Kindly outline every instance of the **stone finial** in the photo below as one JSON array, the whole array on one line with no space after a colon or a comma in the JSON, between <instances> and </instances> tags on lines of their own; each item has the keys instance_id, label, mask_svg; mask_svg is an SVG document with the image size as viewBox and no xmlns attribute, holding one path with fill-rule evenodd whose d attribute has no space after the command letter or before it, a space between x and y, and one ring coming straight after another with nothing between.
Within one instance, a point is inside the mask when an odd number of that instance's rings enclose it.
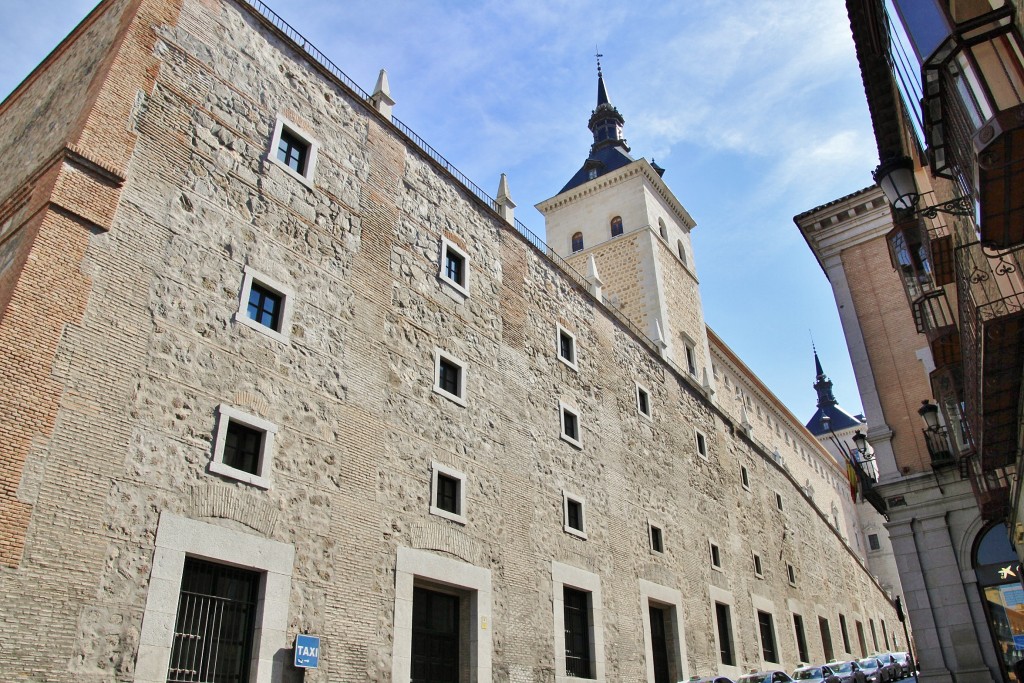
<instances>
[{"instance_id":1,"label":"stone finial","mask_svg":"<svg viewBox=\"0 0 1024 683\"><path fill-rule=\"evenodd\" d=\"M514 209L516 205L511 198L509 191L507 177L503 172L500 177L496 201L497 208L498 212L507 223L514 224Z\"/></svg>"},{"instance_id":2,"label":"stone finial","mask_svg":"<svg viewBox=\"0 0 1024 683\"><path fill-rule=\"evenodd\" d=\"M664 338L661 326L659 321L655 318L654 323L654 329L652 338L658 348L660 355L664 356L668 345Z\"/></svg>"},{"instance_id":3,"label":"stone finial","mask_svg":"<svg viewBox=\"0 0 1024 683\"><path fill-rule=\"evenodd\" d=\"M702 387L705 393L709 398L713 398L716 391L713 384L711 383L711 379L707 367L704 367L702 375ZM744 407L744 415L745 413L745 405Z\"/></svg>"},{"instance_id":4,"label":"stone finial","mask_svg":"<svg viewBox=\"0 0 1024 683\"><path fill-rule=\"evenodd\" d=\"M598 273L595 259L592 254L588 256L587 269L587 278L592 288L594 296L603 301L602 291L603 283Z\"/></svg>"},{"instance_id":5,"label":"stone finial","mask_svg":"<svg viewBox=\"0 0 1024 683\"><path fill-rule=\"evenodd\" d=\"M392 117L392 109L395 103L390 94L390 88L387 73L385 69L381 69L376 84L375 88L370 98L370 102L375 109L390 120Z\"/></svg>"}]
</instances>

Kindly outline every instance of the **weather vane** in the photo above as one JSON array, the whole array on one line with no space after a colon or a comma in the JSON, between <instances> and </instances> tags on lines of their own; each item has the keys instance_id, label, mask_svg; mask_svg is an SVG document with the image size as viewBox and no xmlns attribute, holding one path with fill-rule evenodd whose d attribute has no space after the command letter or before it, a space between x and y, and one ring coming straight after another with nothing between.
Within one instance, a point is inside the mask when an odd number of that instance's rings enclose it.
<instances>
[{"instance_id":1,"label":"weather vane","mask_svg":"<svg viewBox=\"0 0 1024 683\"><path fill-rule=\"evenodd\" d=\"M599 48L595 46L595 55L597 63L597 67L598 75L600 76L602 71L601 68L601 64L600 60L604 55L599 52Z\"/></svg>"}]
</instances>

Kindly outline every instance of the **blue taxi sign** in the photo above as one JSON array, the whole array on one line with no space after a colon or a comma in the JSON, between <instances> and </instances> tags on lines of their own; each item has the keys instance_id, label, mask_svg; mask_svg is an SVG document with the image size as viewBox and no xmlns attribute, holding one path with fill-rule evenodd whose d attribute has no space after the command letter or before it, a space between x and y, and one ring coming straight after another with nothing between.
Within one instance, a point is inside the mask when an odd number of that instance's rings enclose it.
<instances>
[{"instance_id":1,"label":"blue taxi sign","mask_svg":"<svg viewBox=\"0 0 1024 683\"><path fill-rule=\"evenodd\" d=\"M294 666L298 668L318 668L320 649L320 637L301 634L297 634L294 649Z\"/></svg>"}]
</instances>

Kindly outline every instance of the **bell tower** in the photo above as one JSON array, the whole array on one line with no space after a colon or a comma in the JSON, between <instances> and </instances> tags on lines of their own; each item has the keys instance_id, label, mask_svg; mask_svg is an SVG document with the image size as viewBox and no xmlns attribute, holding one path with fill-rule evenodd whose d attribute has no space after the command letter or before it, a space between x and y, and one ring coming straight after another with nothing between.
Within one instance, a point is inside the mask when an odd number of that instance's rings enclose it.
<instances>
[{"instance_id":1,"label":"bell tower","mask_svg":"<svg viewBox=\"0 0 1024 683\"><path fill-rule=\"evenodd\" d=\"M648 335L663 346L663 354L712 394L715 384L710 368L710 355L690 234L696 224L662 179L665 169L643 158L635 159L623 136L625 119L612 104L598 60L597 104L587 124L594 138L585 162L556 195L535 206L544 215L548 245L583 275L595 268L601 279L603 300L619 309Z\"/></svg>"}]
</instances>

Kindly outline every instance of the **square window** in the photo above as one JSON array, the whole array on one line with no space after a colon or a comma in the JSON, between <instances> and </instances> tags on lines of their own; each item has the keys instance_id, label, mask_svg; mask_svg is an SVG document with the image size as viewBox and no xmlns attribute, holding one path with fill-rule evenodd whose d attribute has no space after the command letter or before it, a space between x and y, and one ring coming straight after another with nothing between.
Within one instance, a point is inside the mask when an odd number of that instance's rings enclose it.
<instances>
[{"instance_id":1,"label":"square window","mask_svg":"<svg viewBox=\"0 0 1024 683\"><path fill-rule=\"evenodd\" d=\"M750 491L749 474L748 470L746 466L741 466L741 483L743 488Z\"/></svg>"},{"instance_id":2,"label":"square window","mask_svg":"<svg viewBox=\"0 0 1024 683\"><path fill-rule=\"evenodd\" d=\"M753 556L754 572L755 576L759 578L763 578L763 572L762 561L760 555L754 552Z\"/></svg>"},{"instance_id":3,"label":"square window","mask_svg":"<svg viewBox=\"0 0 1024 683\"><path fill-rule=\"evenodd\" d=\"M664 553L663 537L663 533L661 528L650 523L649 530L651 550L657 553Z\"/></svg>"},{"instance_id":4,"label":"square window","mask_svg":"<svg viewBox=\"0 0 1024 683\"><path fill-rule=\"evenodd\" d=\"M706 437L703 433L698 430L695 430L695 438L697 451L700 456L705 459L708 459L708 453Z\"/></svg>"},{"instance_id":5,"label":"square window","mask_svg":"<svg viewBox=\"0 0 1024 683\"><path fill-rule=\"evenodd\" d=\"M446 283L463 296L469 296L470 260L468 254L461 248L446 237L441 238L439 271L438 276L441 281Z\"/></svg>"},{"instance_id":6,"label":"square window","mask_svg":"<svg viewBox=\"0 0 1024 683\"><path fill-rule=\"evenodd\" d=\"M796 586L797 582L796 581L796 574L794 566L791 564L787 564L787 569L788 579L791 586Z\"/></svg>"},{"instance_id":7,"label":"square window","mask_svg":"<svg viewBox=\"0 0 1024 683\"><path fill-rule=\"evenodd\" d=\"M233 320L262 333L282 343L288 343L291 324L291 312L294 296L290 288L255 270L246 265L243 269L243 280L240 292L238 309L234 315Z\"/></svg>"},{"instance_id":8,"label":"square window","mask_svg":"<svg viewBox=\"0 0 1024 683\"><path fill-rule=\"evenodd\" d=\"M459 359L439 349L434 350L434 382L432 391L452 401L461 406L466 406L466 364Z\"/></svg>"},{"instance_id":9,"label":"square window","mask_svg":"<svg viewBox=\"0 0 1024 683\"><path fill-rule=\"evenodd\" d=\"M556 348L557 358L572 369L578 371L577 360L576 338L574 334L563 327L560 324L556 324L557 329Z\"/></svg>"},{"instance_id":10,"label":"square window","mask_svg":"<svg viewBox=\"0 0 1024 683\"><path fill-rule=\"evenodd\" d=\"M278 115L276 121L269 151L267 157L273 164L284 170L290 175L309 187L313 187L312 180L318 156L319 143L299 127L282 116Z\"/></svg>"},{"instance_id":11,"label":"square window","mask_svg":"<svg viewBox=\"0 0 1024 683\"><path fill-rule=\"evenodd\" d=\"M712 568L720 570L722 569L722 562L720 548L715 542L709 542L711 564Z\"/></svg>"},{"instance_id":12,"label":"square window","mask_svg":"<svg viewBox=\"0 0 1024 683\"><path fill-rule=\"evenodd\" d=\"M781 494L776 492L775 495L776 506L779 511L783 511L783 499Z\"/></svg>"},{"instance_id":13,"label":"square window","mask_svg":"<svg viewBox=\"0 0 1024 683\"><path fill-rule=\"evenodd\" d=\"M468 523L465 516L466 494L465 483L466 475L460 471L437 462L431 462L431 488L430 513L461 524Z\"/></svg>"},{"instance_id":14,"label":"square window","mask_svg":"<svg viewBox=\"0 0 1024 683\"><path fill-rule=\"evenodd\" d=\"M208 469L212 473L238 480L265 489L271 488L270 476L274 437L278 427L266 420L222 404L217 409L217 420L212 457Z\"/></svg>"},{"instance_id":15,"label":"square window","mask_svg":"<svg viewBox=\"0 0 1024 683\"><path fill-rule=\"evenodd\" d=\"M586 530L585 503L584 499L573 494L563 491L563 531L584 539L587 538Z\"/></svg>"},{"instance_id":16,"label":"square window","mask_svg":"<svg viewBox=\"0 0 1024 683\"><path fill-rule=\"evenodd\" d=\"M559 400L560 424L561 432L559 437L577 448L582 448L578 410L560 401Z\"/></svg>"},{"instance_id":17,"label":"square window","mask_svg":"<svg viewBox=\"0 0 1024 683\"><path fill-rule=\"evenodd\" d=\"M652 417L651 402L649 392L643 387L638 384L636 386L636 397L637 409L640 414L649 419Z\"/></svg>"}]
</instances>

